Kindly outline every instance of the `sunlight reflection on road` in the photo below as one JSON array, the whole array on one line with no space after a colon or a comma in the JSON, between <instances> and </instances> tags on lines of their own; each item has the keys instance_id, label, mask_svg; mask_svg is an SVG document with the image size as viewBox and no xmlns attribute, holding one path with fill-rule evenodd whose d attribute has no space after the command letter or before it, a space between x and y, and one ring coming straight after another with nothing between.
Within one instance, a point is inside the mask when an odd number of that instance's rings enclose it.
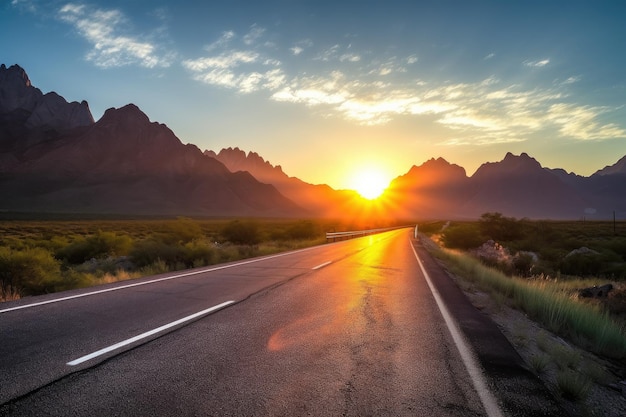
<instances>
[{"instance_id":1,"label":"sunlight reflection on road","mask_svg":"<svg viewBox=\"0 0 626 417\"><path fill-rule=\"evenodd\" d=\"M381 242L378 236L369 236L364 242L368 245L358 256L343 263L337 264L316 274L316 279L330 281L326 283L331 289L322 295L328 308L323 311L310 312L303 317L296 318L291 322L275 331L268 340L266 348L270 351L279 351L304 345L316 340L330 343L341 335L362 333L373 327L384 312L389 294L388 287L389 276L385 263L387 245L383 244L374 245Z\"/></svg>"}]
</instances>

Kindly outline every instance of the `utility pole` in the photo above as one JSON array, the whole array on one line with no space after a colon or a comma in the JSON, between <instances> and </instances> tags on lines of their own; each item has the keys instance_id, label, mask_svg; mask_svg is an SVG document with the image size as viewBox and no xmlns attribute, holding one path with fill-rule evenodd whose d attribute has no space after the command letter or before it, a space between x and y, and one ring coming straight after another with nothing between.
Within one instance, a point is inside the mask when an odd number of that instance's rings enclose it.
<instances>
[{"instance_id":1,"label":"utility pole","mask_svg":"<svg viewBox=\"0 0 626 417\"><path fill-rule=\"evenodd\" d=\"M613 212L613 223L614 235L616 235L616 218L615 209Z\"/></svg>"}]
</instances>

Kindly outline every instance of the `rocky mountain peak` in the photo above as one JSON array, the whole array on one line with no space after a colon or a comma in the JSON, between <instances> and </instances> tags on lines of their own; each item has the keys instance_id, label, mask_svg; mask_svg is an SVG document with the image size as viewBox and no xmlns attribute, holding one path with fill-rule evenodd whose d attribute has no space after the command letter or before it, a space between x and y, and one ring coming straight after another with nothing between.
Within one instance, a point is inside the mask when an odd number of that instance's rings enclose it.
<instances>
[{"instance_id":1,"label":"rocky mountain peak","mask_svg":"<svg viewBox=\"0 0 626 417\"><path fill-rule=\"evenodd\" d=\"M20 109L32 112L43 95L40 90L32 86L29 78L25 71L17 65L13 65L7 68L3 63L0 67L0 113L9 113Z\"/></svg>"},{"instance_id":2,"label":"rocky mountain peak","mask_svg":"<svg viewBox=\"0 0 626 417\"><path fill-rule=\"evenodd\" d=\"M502 162L503 166L516 170L526 170L541 169L542 167L540 163L535 159L531 157L526 153L524 152L517 156L516 156L509 151Z\"/></svg>"},{"instance_id":3,"label":"rocky mountain peak","mask_svg":"<svg viewBox=\"0 0 626 417\"><path fill-rule=\"evenodd\" d=\"M474 175L474 177L481 178L484 176L489 177L500 175L505 175L522 176L540 172L544 170L543 169L539 162L525 153L522 153L518 156L508 152L503 160L498 162L488 162L480 166Z\"/></svg>"},{"instance_id":4,"label":"rocky mountain peak","mask_svg":"<svg viewBox=\"0 0 626 417\"><path fill-rule=\"evenodd\" d=\"M23 68L16 64L11 66L8 69L4 63L0 67L0 83L11 82L17 84L22 84L26 87L31 87L31 83L29 78L27 74Z\"/></svg>"},{"instance_id":5,"label":"rocky mountain peak","mask_svg":"<svg viewBox=\"0 0 626 417\"><path fill-rule=\"evenodd\" d=\"M69 103L61 96L53 92L44 95L40 90L32 86L31 82L25 70L18 65L13 65L7 68L3 63L0 67L0 114L19 114L17 122L24 123L27 128L49 127L60 130L70 129L75 127L93 125L94 120L86 101Z\"/></svg>"},{"instance_id":6,"label":"rocky mountain peak","mask_svg":"<svg viewBox=\"0 0 626 417\"><path fill-rule=\"evenodd\" d=\"M440 157L436 159L431 158L419 166L413 166L405 176L409 178L419 179L419 183L437 183L451 181L462 180L467 178L465 169L455 164L452 164L443 158Z\"/></svg>"},{"instance_id":7,"label":"rocky mountain peak","mask_svg":"<svg viewBox=\"0 0 626 417\"><path fill-rule=\"evenodd\" d=\"M269 161L265 161L258 153L251 151L247 153L237 147L229 147L221 150L217 153L208 150L204 152L205 155L216 159L223 163L231 172L244 171L250 172L254 177L263 182L269 182L273 183L277 181L282 181L288 178L282 170L281 166L273 166Z\"/></svg>"},{"instance_id":8,"label":"rocky mountain peak","mask_svg":"<svg viewBox=\"0 0 626 417\"><path fill-rule=\"evenodd\" d=\"M151 123L148 117L137 105L131 103L119 108L108 108L98 123L105 125L113 123L116 124L125 124L142 125Z\"/></svg>"}]
</instances>

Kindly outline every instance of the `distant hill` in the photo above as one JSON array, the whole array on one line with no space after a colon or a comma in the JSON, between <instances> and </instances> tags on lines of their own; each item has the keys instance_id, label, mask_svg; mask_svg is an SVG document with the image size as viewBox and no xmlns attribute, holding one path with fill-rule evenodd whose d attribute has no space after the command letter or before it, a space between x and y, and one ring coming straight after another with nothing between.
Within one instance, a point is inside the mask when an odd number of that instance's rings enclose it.
<instances>
[{"instance_id":1,"label":"distant hill","mask_svg":"<svg viewBox=\"0 0 626 417\"><path fill-rule=\"evenodd\" d=\"M206 150L204 154L221 162L232 172L248 172L261 182L273 185L284 195L318 217L339 218L345 217L347 213L353 213L354 205L364 205L366 201L353 190L335 190L327 185L313 185L294 177L290 177L282 171L281 166L274 166L254 152L246 153L238 148L222 149L217 155L214 151Z\"/></svg>"},{"instance_id":2,"label":"distant hill","mask_svg":"<svg viewBox=\"0 0 626 417\"><path fill-rule=\"evenodd\" d=\"M550 219L610 218L614 209L623 219L626 215L626 157L614 165L604 168L590 177L584 177L558 169L543 168L539 162L525 153L518 156L508 152L502 161L485 163L469 178L464 168L448 162L444 158L431 159L419 166L414 166L405 174L394 179L385 193L385 204L378 209L381 216L403 219L452 218L476 218L486 212L501 212L507 215L521 218ZM274 185L281 193L321 216L340 216L356 203L363 204L363 200L353 191L337 191L327 186L312 185L285 174L280 166L274 166L256 153L243 151L238 148L226 148L218 152L204 151L205 155L218 160L233 172L247 171L260 181Z\"/></svg>"},{"instance_id":3,"label":"distant hill","mask_svg":"<svg viewBox=\"0 0 626 417\"><path fill-rule=\"evenodd\" d=\"M0 210L12 211L190 215L234 216L305 216L306 211L282 195L271 185L261 183L246 172L232 173L216 160L205 157L197 147L183 144L166 125L151 122L143 112L131 104L118 109L108 109L100 120L93 122L87 104L68 103L55 97L56 106L45 104L48 97L32 86L23 68L1 66L0 71L0 178ZM33 117L42 105L50 112L39 112L44 116Z\"/></svg>"},{"instance_id":4,"label":"distant hill","mask_svg":"<svg viewBox=\"0 0 626 417\"><path fill-rule=\"evenodd\" d=\"M465 176L465 170L442 159L428 161L421 166L412 168L408 173L394 180L389 189L398 201L403 202L402 210L416 218L476 218L486 212L499 212L519 218L550 219L609 219L614 211L622 218L626 217L626 176L623 159L615 165L608 167L589 177L583 177L557 169L553 170L542 167L535 159L524 153L518 156L508 153L502 161L482 164L472 177Z\"/></svg>"},{"instance_id":5,"label":"distant hill","mask_svg":"<svg viewBox=\"0 0 626 417\"><path fill-rule=\"evenodd\" d=\"M588 177L542 167L538 161L524 153L518 156L508 153L502 161L485 163L469 178L464 169L441 158L429 160L392 181L383 199L370 203L351 190L335 190L327 185L313 185L288 175L256 153L233 148L202 152L194 145L184 145L167 126L151 121L137 106L130 104L118 109L108 109L99 121L94 121L87 102L69 102L54 92L44 94L32 85L25 71L17 65L10 66L0 65L0 211L125 214L231 216L266 216L344 218L362 224L377 225L383 219L474 219L486 212L500 212L508 216L553 219L608 219L615 212L619 218L626 218L626 157Z\"/></svg>"}]
</instances>

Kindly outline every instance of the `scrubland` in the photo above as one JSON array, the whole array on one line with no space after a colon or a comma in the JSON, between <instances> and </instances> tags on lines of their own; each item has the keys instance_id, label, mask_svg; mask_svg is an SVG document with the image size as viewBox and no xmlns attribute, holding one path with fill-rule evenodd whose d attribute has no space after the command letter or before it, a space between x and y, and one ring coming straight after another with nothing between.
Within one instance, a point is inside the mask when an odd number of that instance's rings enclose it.
<instances>
[{"instance_id":1,"label":"scrubland","mask_svg":"<svg viewBox=\"0 0 626 417\"><path fill-rule=\"evenodd\" d=\"M257 219L202 219L178 218L173 219L107 220L0 220L0 301L117 281L165 272L226 262L319 244L325 242L325 231L349 226L330 221Z\"/></svg>"},{"instance_id":2,"label":"scrubland","mask_svg":"<svg viewBox=\"0 0 626 417\"><path fill-rule=\"evenodd\" d=\"M626 222L574 222L533 221L508 218L498 213L485 213L478 222L433 222L420 225L420 230L433 240L424 240L476 306L488 312L500 326L527 362L529 369L543 379L574 415L622 416L626 409L626 397L620 392L626 378ZM608 284L613 289L599 297L584 297L581 289Z\"/></svg>"}]
</instances>

